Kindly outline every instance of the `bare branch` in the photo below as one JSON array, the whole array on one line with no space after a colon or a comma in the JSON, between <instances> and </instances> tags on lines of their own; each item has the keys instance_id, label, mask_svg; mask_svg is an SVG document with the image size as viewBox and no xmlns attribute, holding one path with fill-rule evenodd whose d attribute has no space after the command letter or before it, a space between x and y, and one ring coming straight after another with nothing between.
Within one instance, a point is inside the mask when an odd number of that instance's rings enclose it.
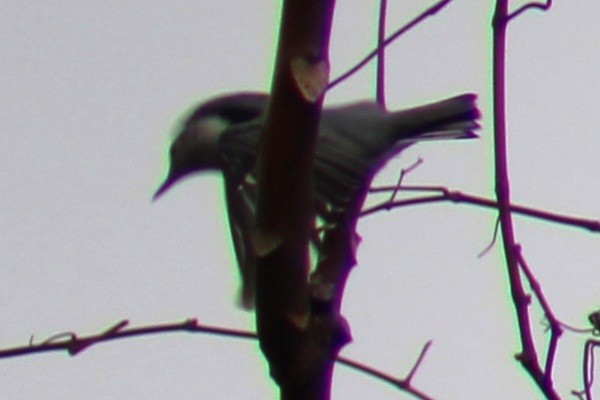
<instances>
[{"instance_id":1,"label":"bare branch","mask_svg":"<svg viewBox=\"0 0 600 400\"><path fill-rule=\"evenodd\" d=\"M426 10L418 16L392 34L383 43L383 47L387 46L403 34L407 32L419 24L427 18L432 16L449 4L453 0L441 0ZM379 54L379 45L378 48L373 50L353 67L329 83L327 90L329 90L357 72L361 69Z\"/></svg>"},{"instance_id":2,"label":"bare branch","mask_svg":"<svg viewBox=\"0 0 600 400\"><path fill-rule=\"evenodd\" d=\"M447 188L442 186L403 186L399 188L396 186L384 186L380 187L375 187L370 190L374 193L388 191L394 192L396 190L404 191L427 192L438 192L439 194L394 201L386 201L380 204L364 209L361 214L361 217L367 216L383 210L388 211L395 208L430 203L441 202L464 203L496 210L498 209L498 203L490 199L465 193ZM544 220L570 226L582 228L592 232L600 232L600 220L594 220L560 214L520 205L510 204L509 208L511 212L537 219Z\"/></svg>"},{"instance_id":3,"label":"bare branch","mask_svg":"<svg viewBox=\"0 0 600 400\"><path fill-rule=\"evenodd\" d=\"M411 381L422 362L426 354L432 343L431 339L424 346L419 355L419 356L408 375L403 379L398 378L369 366L353 360L342 357L338 357L337 361L343 365L350 367L382 380L393 385L394 386L409 393L415 397L422 400L432 400L434 399L421 391L413 387Z\"/></svg>"},{"instance_id":4,"label":"bare branch","mask_svg":"<svg viewBox=\"0 0 600 400\"><path fill-rule=\"evenodd\" d=\"M544 3L538 2L533 2L525 4L506 16L506 21L507 23L514 18L515 18L529 9L537 9L541 11L546 11L550 9L552 5L552 0L548 0Z\"/></svg>"},{"instance_id":5,"label":"bare branch","mask_svg":"<svg viewBox=\"0 0 600 400\"><path fill-rule=\"evenodd\" d=\"M493 79L494 147L495 182L500 224L503 241L505 261L510 284L511 295L515 308L521 342L521 352L517 357L523 367L527 371L543 394L550 400L558 400L560 397L553 386L551 377L546 374L553 369L547 365L544 372L541 368L533 337L529 312L530 300L523 287L519 265L520 248L517 244L514 231L511 209L507 145L506 114L506 64L505 60L506 52L506 34L508 23L508 0L497 0L493 18Z\"/></svg>"},{"instance_id":6,"label":"bare branch","mask_svg":"<svg viewBox=\"0 0 600 400\"><path fill-rule=\"evenodd\" d=\"M318 400L329 399L335 357L343 345L349 341L349 334L344 334L345 323L337 311L314 315L309 299L308 276L310 267L309 241L314 221L312 191L312 170L324 93L328 77L328 61L329 43L335 0L284 0L271 93L260 138L256 168L257 172L256 241L264 246L256 246L256 326L260 347L268 362L270 375L279 387L282 400Z\"/></svg>"},{"instance_id":7,"label":"bare branch","mask_svg":"<svg viewBox=\"0 0 600 400\"><path fill-rule=\"evenodd\" d=\"M594 349L600 345L597 341L588 341L586 344L586 355L584 359L584 364L585 368L584 373L584 389L586 394L587 400L593 400L591 391L594 379L594 372L595 362L594 353Z\"/></svg>"},{"instance_id":8,"label":"bare branch","mask_svg":"<svg viewBox=\"0 0 600 400\"><path fill-rule=\"evenodd\" d=\"M102 342L140 336L172 332L197 332L249 339L256 339L256 334L249 332L218 327L199 325L196 319L189 319L182 322L152 325L135 328L123 329L128 324L128 320L121 321L100 333L86 336L79 336L73 332L66 332L53 335L37 344L30 340L29 345L0 350L0 358L6 358L44 352L57 351L66 351L73 356L77 354L91 346ZM58 340L62 338L66 338L66 340Z\"/></svg>"},{"instance_id":9,"label":"bare branch","mask_svg":"<svg viewBox=\"0 0 600 400\"><path fill-rule=\"evenodd\" d=\"M419 356L413 367L409 373L406 378L406 381L410 384L418 368L424 359L425 356L428 350L431 346L433 342L430 339L423 347Z\"/></svg>"},{"instance_id":10,"label":"bare branch","mask_svg":"<svg viewBox=\"0 0 600 400\"><path fill-rule=\"evenodd\" d=\"M594 378L594 349L599 346L600 346L600 342L596 340L588 340L584 347L584 355L582 364L583 366L583 380L584 390L572 390L570 393L582 400L593 400L592 391L593 382Z\"/></svg>"},{"instance_id":11,"label":"bare branch","mask_svg":"<svg viewBox=\"0 0 600 400\"><path fill-rule=\"evenodd\" d=\"M70 356L76 356L83 350L100 343L109 341L150 335L181 332L210 334L219 336L250 340L258 340L258 335L253 332L200 324L195 317L179 322L152 325L123 329L130 324L128 320L123 320L99 333L86 336L80 336L72 331L64 332L52 335L38 344L34 343L33 336L30 340L28 345L4 349L0 349L0 358L9 358L35 354L37 353L66 351ZM337 357L335 361L348 367L393 384L398 387L416 396L420 399L431 399L416 389L410 386L410 381L424 358L426 352L431 344L431 340L425 345L407 378L403 380L396 379L387 374L367 365L345 357Z\"/></svg>"},{"instance_id":12,"label":"bare branch","mask_svg":"<svg viewBox=\"0 0 600 400\"><path fill-rule=\"evenodd\" d=\"M484 256L493 248L496 243L498 235L500 222L499 218L496 218L496 222L493 230L493 234L492 238L490 242L477 256L478 258L482 258Z\"/></svg>"},{"instance_id":13,"label":"bare branch","mask_svg":"<svg viewBox=\"0 0 600 400\"><path fill-rule=\"evenodd\" d=\"M402 183L405 177L413 171L419 166L423 163L423 159L419 157L414 163L405 168L402 168L400 172L398 180L394 189L390 197L390 202L394 201L398 192L402 187Z\"/></svg>"},{"instance_id":14,"label":"bare branch","mask_svg":"<svg viewBox=\"0 0 600 400\"><path fill-rule=\"evenodd\" d=\"M531 287L537 300L540 304L544 312L544 314L550 326L551 336L548 346L545 369L544 368L545 380L549 385L552 385L552 373L558 341L563 332L562 325L554 313L543 293L541 285L532 272L521 251L520 245L516 245L516 252L519 264Z\"/></svg>"},{"instance_id":15,"label":"bare branch","mask_svg":"<svg viewBox=\"0 0 600 400\"><path fill-rule=\"evenodd\" d=\"M385 44L384 46L386 28L387 6L387 0L380 0L380 8L378 25L377 52L378 50L377 59L376 90L376 102L384 109L386 104L385 95Z\"/></svg>"},{"instance_id":16,"label":"bare branch","mask_svg":"<svg viewBox=\"0 0 600 400\"><path fill-rule=\"evenodd\" d=\"M565 330L576 333L583 334L593 334L594 332L594 328L579 328L561 321L560 320L561 327Z\"/></svg>"}]
</instances>

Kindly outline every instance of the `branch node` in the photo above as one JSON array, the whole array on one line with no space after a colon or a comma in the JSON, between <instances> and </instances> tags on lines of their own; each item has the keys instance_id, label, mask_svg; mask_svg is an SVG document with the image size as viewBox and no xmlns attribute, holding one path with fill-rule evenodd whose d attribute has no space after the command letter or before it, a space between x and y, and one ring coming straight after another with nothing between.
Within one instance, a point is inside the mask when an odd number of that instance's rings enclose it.
<instances>
[{"instance_id":1,"label":"branch node","mask_svg":"<svg viewBox=\"0 0 600 400\"><path fill-rule=\"evenodd\" d=\"M109 336L118 332L129 324L128 320L125 319L120 321L111 327L106 330L101 334L104 336Z\"/></svg>"},{"instance_id":2,"label":"branch node","mask_svg":"<svg viewBox=\"0 0 600 400\"><path fill-rule=\"evenodd\" d=\"M326 91L329 78L329 63L324 59L317 57L314 59L307 57L296 57L290 61L291 72L299 92L304 100L310 103L315 103Z\"/></svg>"},{"instance_id":3,"label":"branch node","mask_svg":"<svg viewBox=\"0 0 600 400\"><path fill-rule=\"evenodd\" d=\"M198 320L195 318L190 318L183 322L186 329L193 330L199 328Z\"/></svg>"}]
</instances>

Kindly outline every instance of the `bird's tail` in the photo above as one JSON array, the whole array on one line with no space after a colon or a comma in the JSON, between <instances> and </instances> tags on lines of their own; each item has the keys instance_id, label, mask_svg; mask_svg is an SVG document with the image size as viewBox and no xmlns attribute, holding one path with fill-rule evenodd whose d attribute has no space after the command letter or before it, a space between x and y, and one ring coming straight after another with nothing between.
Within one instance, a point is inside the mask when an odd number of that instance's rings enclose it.
<instances>
[{"instance_id":1,"label":"bird's tail","mask_svg":"<svg viewBox=\"0 0 600 400\"><path fill-rule=\"evenodd\" d=\"M424 106L401 111L390 113L392 129L398 144L408 144L415 141L428 140L474 138L478 137L474 131L480 127L476 121L480 118L480 113L476 106L476 94L464 94Z\"/></svg>"},{"instance_id":2,"label":"bird's tail","mask_svg":"<svg viewBox=\"0 0 600 400\"><path fill-rule=\"evenodd\" d=\"M479 126L476 120L481 116L475 104L476 94L465 94L427 105L402 111L388 112L373 103L360 103L336 109L326 110L323 115L322 126L315 158L315 188L320 200L331 205L335 208L342 209L362 190L369 187L372 178L389 160L414 143L422 140L476 138L475 131Z\"/></svg>"}]
</instances>

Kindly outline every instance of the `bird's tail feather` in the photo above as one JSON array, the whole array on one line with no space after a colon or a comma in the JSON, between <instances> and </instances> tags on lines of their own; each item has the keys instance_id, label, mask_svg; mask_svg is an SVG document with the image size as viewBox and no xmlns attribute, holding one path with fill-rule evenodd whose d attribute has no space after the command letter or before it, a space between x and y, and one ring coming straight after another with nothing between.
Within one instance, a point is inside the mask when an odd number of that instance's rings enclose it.
<instances>
[{"instance_id":1,"label":"bird's tail feather","mask_svg":"<svg viewBox=\"0 0 600 400\"><path fill-rule=\"evenodd\" d=\"M438 102L402 111L396 112L390 114L393 135L402 143L408 143L421 140L473 138L479 137L473 132L480 127L476 120L481 116L475 104L476 94L464 94Z\"/></svg>"},{"instance_id":2,"label":"bird's tail feather","mask_svg":"<svg viewBox=\"0 0 600 400\"><path fill-rule=\"evenodd\" d=\"M448 139L476 138L475 130L480 127L476 120L481 116L475 104L476 94L464 94L431 104L402 111L388 113L372 104L359 104L324 113L324 134L320 136L315 161L316 174L315 179L316 193L321 196L322 201L328 202L331 206L341 208L356 195L357 191L370 185L370 180L387 161L417 141Z\"/></svg>"}]
</instances>

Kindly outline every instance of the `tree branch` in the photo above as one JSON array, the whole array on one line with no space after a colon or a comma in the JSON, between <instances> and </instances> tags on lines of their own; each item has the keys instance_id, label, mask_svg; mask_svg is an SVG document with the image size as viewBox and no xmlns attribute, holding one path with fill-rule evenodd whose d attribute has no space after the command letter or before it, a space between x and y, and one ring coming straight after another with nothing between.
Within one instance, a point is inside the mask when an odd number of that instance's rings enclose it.
<instances>
[{"instance_id":1,"label":"tree branch","mask_svg":"<svg viewBox=\"0 0 600 400\"><path fill-rule=\"evenodd\" d=\"M81 336L72 331L55 334L39 343L35 343L32 336L28 345L4 349L0 349L0 358L11 358L40 353L66 351L70 356L75 356L94 345L110 341L150 335L181 332L210 334L220 336L242 339L257 340L258 336L253 332L200 324L196 318L190 318L184 321L127 328L129 320L122 320L101 332L85 336ZM421 399L431 399L410 385L410 381L421 362L431 342L428 342L422 350L420 355L407 378L403 380L393 378L389 375L363 363L344 357L337 357L335 361L372 377L380 379L416 396Z\"/></svg>"},{"instance_id":2,"label":"tree branch","mask_svg":"<svg viewBox=\"0 0 600 400\"><path fill-rule=\"evenodd\" d=\"M545 3L535 2L528 3L520 7L513 12L508 14L506 17L507 23L512 19L517 17L529 9L537 9L541 11L546 11L550 9L552 5L552 0L547 0Z\"/></svg>"},{"instance_id":3,"label":"tree branch","mask_svg":"<svg viewBox=\"0 0 600 400\"><path fill-rule=\"evenodd\" d=\"M377 63L376 86L376 102L384 109L386 104L385 95L385 44L384 46L386 28L387 6L387 0L380 0L380 5L378 25L377 50Z\"/></svg>"},{"instance_id":4,"label":"tree branch","mask_svg":"<svg viewBox=\"0 0 600 400\"><path fill-rule=\"evenodd\" d=\"M129 325L129 320L123 320L112 326L102 332L86 336L79 336L73 332L67 332L54 335L38 344L34 343L33 336L30 340L30 345L0 350L0 358L6 358L20 356L37 353L55 351L66 351L72 356L76 355L94 345L102 342L141 336L173 332L197 332L249 339L255 339L256 335L250 332L236 330L204 325L200 325L197 320L193 318L180 322L153 325L124 329Z\"/></svg>"},{"instance_id":5,"label":"tree branch","mask_svg":"<svg viewBox=\"0 0 600 400\"><path fill-rule=\"evenodd\" d=\"M271 376L279 386L282 399L329 400L334 358L347 339L337 334L340 328L338 315L316 316L311 313L308 291L309 249L310 232L314 224L312 189L312 167L322 103L328 76L328 48L334 5L334 0L286 0L283 5L282 16L272 89L264 128L260 140L257 164L258 190L256 222L257 235L256 246L257 261L256 282L256 325L260 346L269 363Z\"/></svg>"},{"instance_id":6,"label":"tree branch","mask_svg":"<svg viewBox=\"0 0 600 400\"><path fill-rule=\"evenodd\" d=\"M494 150L496 194L499 214L500 228L503 240L504 252L513 302L516 310L522 349L517 358L545 396L549 399L556 400L561 399L553 386L551 377L547 376L541 368L536 350L531 327L529 311L530 301L523 287L520 274L518 254L520 250L516 242L510 204L510 190L507 148L506 113L505 92L506 64L505 60L506 50L506 33L508 25L508 0L497 0L493 20L493 93L494 115Z\"/></svg>"},{"instance_id":7,"label":"tree branch","mask_svg":"<svg viewBox=\"0 0 600 400\"><path fill-rule=\"evenodd\" d=\"M404 379L400 379L369 366L359 362L342 357L338 357L337 361L343 365L357 370L382 380L396 387L409 393L415 397L422 400L432 400L434 399L412 386L412 380L432 343L432 341L428 341L424 346L419 356L410 371Z\"/></svg>"},{"instance_id":8,"label":"tree branch","mask_svg":"<svg viewBox=\"0 0 600 400\"><path fill-rule=\"evenodd\" d=\"M430 203L441 202L464 203L486 208L498 210L498 202L487 198L465 193L440 186L382 186L372 188L371 192L375 193L382 192L408 191L423 192L439 192L437 194L394 201L386 201L363 210L360 217L371 215L384 210L388 211L394 208ZM525 206L510 204L510 210L511 212L538 219L581 228L585 229L591 232L600 232L600 220L594 220L560 214Z\"/></svg>"},{"instance_id":9,"label":"tree branch","mask_svg":"<svg viewBox=\"0 0 600 400\"><path fill-rule=\"evenodd\" d=\"M453 0L441 0L424 11L412 20L389 36L384 42L366 56L353 67L335 79L328 85L327 90L329 90L348 78L357 72L370 62L374 58L378 56L381 46L386 47L402 35L418 25L425 19L434 15L450 3Z\"/></svg>"}]
</instances>

